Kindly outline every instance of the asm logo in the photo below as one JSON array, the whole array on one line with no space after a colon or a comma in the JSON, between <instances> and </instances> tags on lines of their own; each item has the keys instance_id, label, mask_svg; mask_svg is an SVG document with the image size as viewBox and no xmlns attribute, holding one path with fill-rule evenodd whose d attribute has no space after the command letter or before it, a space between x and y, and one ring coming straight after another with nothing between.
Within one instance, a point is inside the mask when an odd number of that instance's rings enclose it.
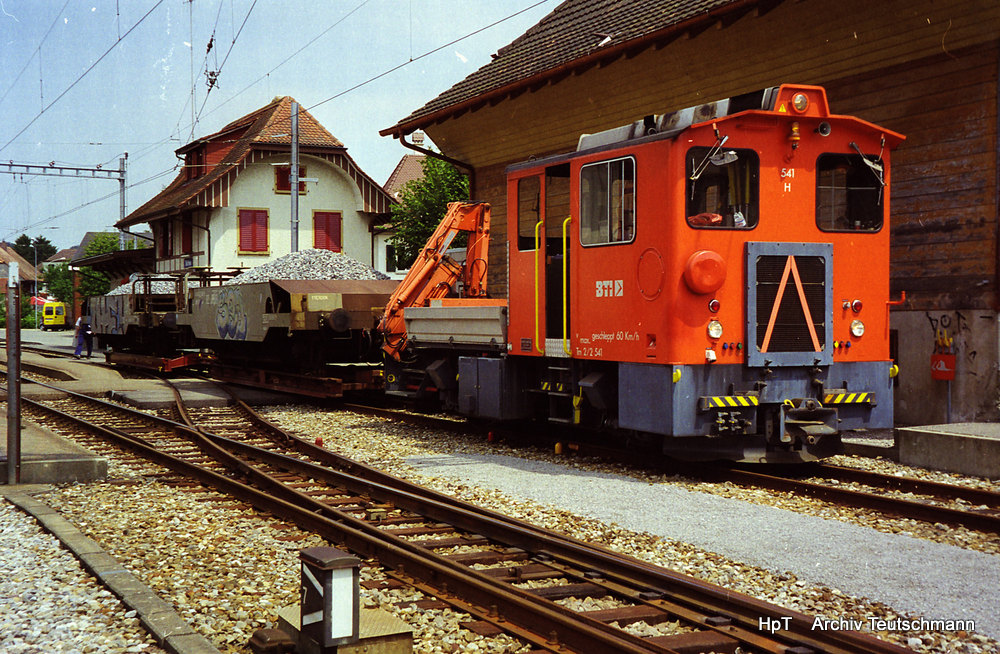
<instances>
[{"instance_id":1,"label":"asm logo","mask_svg":"<svg viewBox=\"0 0 1000 654\"><path fill-rule=\"evenodd\" d=\"M595 297L599 298L604 297L621 297L624 295L623 280L614 280L596 281L596 293Z\"/></svg>"}]
</instances>

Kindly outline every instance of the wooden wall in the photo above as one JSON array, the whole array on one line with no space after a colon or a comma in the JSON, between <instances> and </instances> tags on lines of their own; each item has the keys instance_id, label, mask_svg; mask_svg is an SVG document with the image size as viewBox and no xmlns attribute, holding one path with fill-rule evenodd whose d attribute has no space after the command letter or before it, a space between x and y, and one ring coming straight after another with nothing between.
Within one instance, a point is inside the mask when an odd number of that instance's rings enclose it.
<instances>
[{"instance_id":1,"label":"wooden wall","mask_svg":"<svg viewBox=\"0 0 1000 654\"><path fill-rule=\"evenodd\" d=\"M579 135L622 125L652 113L662 113L786 82L821 84L924 59L934 55L953 55L963 48L995 41L1000 33L1000 1L987 0L841 0L834 4L822 0L784 1L768 12L750 13L729 25L713 27L695 35L683 36L660 47L650 47L629 57L625 55L535 86L515 96L488 102L453 119L426 126L427 132L443 153L479 168L573 149Z\"/></svg>"},{"instance_id":2,"label":"wooden wall","mask_svg":"<svg viewBox=\"0 0 1000 654\"><path fill-rule=\"evenodd\" d=\"M832 111L860 116L906 135L907 139L894 155L891 229L892 291L895 296L905 290L909 300L907 308L919 310L996 309L998 297L997 81L1000 46L995 42L845 79L826 84Z\"/></svg>"},{"instance_id":3,"label":"wooden wall","mask_svg":"<svg viewBox=\"0 0 1000 654\"><path fill-rule=\"evenodd\" d=\"M833 111L857 115L908 135L895 157L893 179L893 293L906 289L910 308L996 308L998 300L997 90L1000 24L1000 3L995 0L889 0L874 4L865 0L844 0L833 5L817 0L782 3L767 13L752 13L727 26L719 26L628 57L623 56L426 128L442 151L477 168L472 198L493 204L491 259L505 262L506 196L503 170L508 164L574 149L579 135L622 125L642 117L787 82L815 83L826 86ZM506 296L506 278L493 266L489 292L500 297Z\"/></svg>"},{"instance_id":4,"label":"wooden wall","mask_svg":"<svg viewBox=\"0 0 1000 654\"><path fill-rule=\"evenodd\" d=\"M490 263L488 271L487 290L492 297L503 298L507 297L507 206L505 164L498 164L477 169L474 187L471 191L471 199L478 201L488 201L491 205L491 218L489 255Z\"/></svg>"}]
</instances>

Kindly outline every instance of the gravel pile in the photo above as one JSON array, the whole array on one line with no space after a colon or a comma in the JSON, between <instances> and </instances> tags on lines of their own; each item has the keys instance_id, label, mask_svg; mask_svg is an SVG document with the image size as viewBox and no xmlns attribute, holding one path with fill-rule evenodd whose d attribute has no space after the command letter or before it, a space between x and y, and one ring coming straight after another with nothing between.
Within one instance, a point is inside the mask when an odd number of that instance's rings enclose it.
<instances>
[{"instance_id":1,"label":"gravel pile","mask_svg":"<svg viewBox=\"0 0 1000 654\"><path fill-rule=\"evenodd\" d=\"M150 284L151 293L161 295L170 294L174 294L177 288L175 283L171 281L152 281ZM138 277L138 273L133 273L127 282L109 291L106 295L110 296L131 294L133 291L133 283ZM136 290L142 291L146 287L143 285L139 285Z\"/></svg>"},{"instance_id":2,"label":"gravel pile","mask_svg":"<svg viewBox=\"0 0 1000 654\"><path fill-rule=\"evenodd\" d=\"M387 275L377 271L369 266L343 254L319 249L308 249L286 255L246 271L225 282L226 285L256 283L269 281L273 279L294 280L330 279L343 280L377 280L390 279Z\"/></svg>"}]
</instances>

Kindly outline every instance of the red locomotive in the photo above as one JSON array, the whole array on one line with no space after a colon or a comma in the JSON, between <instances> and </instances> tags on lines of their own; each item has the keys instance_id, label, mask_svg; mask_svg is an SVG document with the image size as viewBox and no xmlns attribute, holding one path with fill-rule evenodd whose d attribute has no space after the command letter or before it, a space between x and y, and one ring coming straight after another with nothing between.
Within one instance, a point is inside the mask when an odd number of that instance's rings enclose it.
<instances>
[{"instance_id":1,"label":"red locomotive","mask_svg":"<svg viewBox=\"0 0 1000 654\"><path fill-rule=\"evenodd\" d=\"M381 328L386 336L388 391L400 395L434 397L466 416L498 420L538 419L604 430L615 437L657 444L666 453L689 457L775 462L811 460L837 452L842 429L892 427L892 362L889 357L889 153L904 137L852 116L830 115L824 88L787 85L643 120L598 134L581 136L576 152L510 166L507 172L507 302L483 298L489 213L486 205L456 205L388 306ZM471 232L465 266L452 261L444 252L456 231Z\"/></svg>"}]
</instances>

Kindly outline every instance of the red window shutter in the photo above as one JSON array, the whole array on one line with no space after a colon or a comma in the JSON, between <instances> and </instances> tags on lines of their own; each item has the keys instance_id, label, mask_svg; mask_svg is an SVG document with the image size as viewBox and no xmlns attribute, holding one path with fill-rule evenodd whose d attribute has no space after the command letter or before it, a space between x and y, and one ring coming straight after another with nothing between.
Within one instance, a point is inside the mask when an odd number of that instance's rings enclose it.
<instances>
[{"instance_id":1,"label":"red window shutter","mask_svg":"<svg viewBox=\"0 0 1000 654\"><path fill-rule=\"evenodd\" d=\"M275 192L286 193L290 193L291 188L290 183L290 166L275 166ZM307 176L307 167L299 165L299 178ZM299 194L306 193L306 187L305 182L299 181Z\"/></svg>"},{"instance_id":2,"label":"red window shutter","mask_svg":"<svg viewBox=\"0 0 1000 654\"><path fill-rule=\"evenodd\" d=\"M268 215L266 211L257 211L256 214L254 241L255 251L266 252L268 249Z\"/></svg>"},{"instance_id":3,"label":"red window shutter","mask_svg":"<svg viewBox=\"0 0 1000 654\"><path fill-rule=\"evenodd\" d=\"M245 210L239 210L239 245L238 249L241 251L252 251L253 223L253 219L252 212Z\"/></svg>"},{"instance_id":4,"label":"red window shutter","mask_svg":"<svg viewBox=\"0 0 1000 654\"><path fill-rule=\"evenodd\" d=\"M159 255L161 259L169 258L172 249L170 235L170 225L168 220L162 220L160 224Z\"/></svg>"},{"instance_id":5,"label":"red window shutter","mask_svg":"<svg viewBox=\"0 0 1000 654\"><path fill-rule=\"evenodd\" d=\"M267 225L268 215L266 210L258 210L244 209L239 211L238 217L239 221L239 250L247 252L266 252L268 248L268 238Z\"/></svg>"},{"instance_id":6,"label":"red window shutter","mask_svg":"<svg viewBox=\"0 0 1000 654\"><path fill-rule=\"evenodd\" d=\"M189 254L193 252L193 227L190 220L185 220L182 224L182 234L181 238L182 242L182 252L185 254Z\"/></svg>"},{"instance_id":7,"label":"red window shutter","mask_svg":"<svg viewBox=\"0 0 1000 654\"><path fill-rule=\"evenodd\" d=\"M290 192L290 181L289 177L290 173L290 166L278 166L274 168L275 172L275 192Z\"/></svg>"},{"instance_id":8,"label":"red window shutter","mask_svg":"<svg viewBox=\"0 0 1000 654\"><path fill-rule=\"evenodd\" d=\"M324 249L338 252L342 252L342 215L338 212L314 212L314 247L318 249Z\"/></svg>"}]
</instances>

